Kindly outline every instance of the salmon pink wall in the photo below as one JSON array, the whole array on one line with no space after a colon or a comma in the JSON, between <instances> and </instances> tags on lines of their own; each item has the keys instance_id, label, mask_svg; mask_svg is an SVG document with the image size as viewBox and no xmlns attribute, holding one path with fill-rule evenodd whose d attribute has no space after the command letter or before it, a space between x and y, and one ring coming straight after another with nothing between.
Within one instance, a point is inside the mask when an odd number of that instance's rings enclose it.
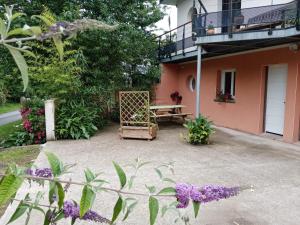
<instances>
[{"instance_id":1,"label":"salmon pink wall","mask_svg":"<svg viewBox=\"0 0 300 225\"><path fill-rule=\"evenodd\" d=\"M170 97L171 93L172 93L178 90L178 86L179 84L177 78L178 80L178 65L174 64L163 64L161 70L161 80L160 84L156 85L155 90L156 99L155 100L155 104L173 104L171 99Z\"/></svg>"},{"instance_id":2,"label":"salmon pink wall","mask_svg":"<svg viewBox=\"0 0 300 225\"><path fill-rule=\"evenodd\" d=\"M266 69L268 65L277 64L288 64L288 75L286 99L285 125L284 128L284 140L291 142L299 140L300 114L300 76L299 72L300 54L291 51L287 48L281 48L272 50L249 53L216 59L212 59L203 61L200 96L201 94L201 113L209 118L217 125L223 126L256 134L264 132L265 89L266 73ZM164 100L168 99L172 91L177 90L183 97L182 103L188 107L184 110L195 114L195 99L196 93L190 90L188 84L188 79L191 75L196 76L196 61L188 64L163 64L163 74L161 83L157 88L157 100ZM226 70L229 69L236 69L236 103L221 103L215 102L217 82L217 77L221 70Z\"/></svg>"}]
</instances>

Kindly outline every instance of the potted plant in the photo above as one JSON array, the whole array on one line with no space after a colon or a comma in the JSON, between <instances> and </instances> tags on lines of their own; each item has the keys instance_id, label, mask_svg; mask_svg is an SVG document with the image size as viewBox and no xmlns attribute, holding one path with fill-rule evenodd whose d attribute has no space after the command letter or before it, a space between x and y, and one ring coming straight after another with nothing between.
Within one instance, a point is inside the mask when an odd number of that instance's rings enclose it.
<instances>
[{"instance_id":1,"label":"potted plant","mask_svg":"<svg viewBox=\"0 0 300 225\"><path fill-rule=\"evenodd\" d=\"M215 28L211 20L210 23L207 28L207 34L211 35L215 34Z\"/></svg>"},{"instance_id":2,"label":"potted plant","mask_svg":"<svg viewBox=\"0 0 300 225\"><path fill-rule=\"evenodd\" d=\"M235 101L235 100L231 94L227 93L223 93L223 92L224 91L220 90L217 89L216 93L216 97L215 101L218 102L234 103Z\"/></svg>"}]
</instances>

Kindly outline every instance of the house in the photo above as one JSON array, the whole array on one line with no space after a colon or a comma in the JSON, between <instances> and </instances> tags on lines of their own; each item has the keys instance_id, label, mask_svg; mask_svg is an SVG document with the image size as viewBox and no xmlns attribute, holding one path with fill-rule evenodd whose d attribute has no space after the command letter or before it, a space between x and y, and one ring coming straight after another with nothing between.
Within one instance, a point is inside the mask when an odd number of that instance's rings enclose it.
<instances>
[{"instance_id":1,"label":"house","mask_svg":"<svg viewBox=\"0 0 300 225\"><path fill-rule=\"evenodd\" d=\"M183 96L182 104L187 106L185 110L192 113L195 117L201 114L207 117L217 125L256 134L269 133L281 135L286 142L299 142L300 130L300 18L300 0L293 1L285 0L160 0L160 4L176 5L178 11L177 28L167 32L159 37L159 48L158 55L162 69L161 81L156 87L156 104L162 104L171 103L170 94L177 91Z\"/></svg>"}]
</instances>

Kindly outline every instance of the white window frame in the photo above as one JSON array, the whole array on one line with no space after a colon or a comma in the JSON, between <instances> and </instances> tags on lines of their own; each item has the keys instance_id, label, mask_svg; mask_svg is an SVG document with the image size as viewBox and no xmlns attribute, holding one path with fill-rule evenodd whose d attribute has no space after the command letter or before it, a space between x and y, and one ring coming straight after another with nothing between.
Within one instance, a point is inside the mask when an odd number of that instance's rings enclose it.
<instances>
[{"instance_id":1,"label":"white window frame","mask_svg":"<svg viewBox=\"0 0 300 225\"><path fill-rule=\"evenodd\" d=\"M234 82L236 78L236 71L235 69L232 69L228 70L222 70L221 77L221 85L220 87L223 94L225 94L225 74L230 72L231 74L231 93L230 93L232 97L235 97L234 88L235 82Z\"/></svg>"}]
</instances>

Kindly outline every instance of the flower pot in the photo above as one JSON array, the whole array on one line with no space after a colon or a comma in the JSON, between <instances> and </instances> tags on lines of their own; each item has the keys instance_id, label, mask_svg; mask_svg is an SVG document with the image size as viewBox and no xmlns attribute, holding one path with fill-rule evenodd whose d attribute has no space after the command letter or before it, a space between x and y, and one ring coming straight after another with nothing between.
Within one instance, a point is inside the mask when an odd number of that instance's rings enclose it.
<instances>
[{"instance_id":1,"label":"flower pot","mask_svg":"<svg viewBox=\"0 0 300 225\"><path fill-rule=\"evenodd\" d=\"M215 33L215 32L214 28L211 28L207 30L207 34L210 35L216 34Z\"/></svg>"}]
</instances>

